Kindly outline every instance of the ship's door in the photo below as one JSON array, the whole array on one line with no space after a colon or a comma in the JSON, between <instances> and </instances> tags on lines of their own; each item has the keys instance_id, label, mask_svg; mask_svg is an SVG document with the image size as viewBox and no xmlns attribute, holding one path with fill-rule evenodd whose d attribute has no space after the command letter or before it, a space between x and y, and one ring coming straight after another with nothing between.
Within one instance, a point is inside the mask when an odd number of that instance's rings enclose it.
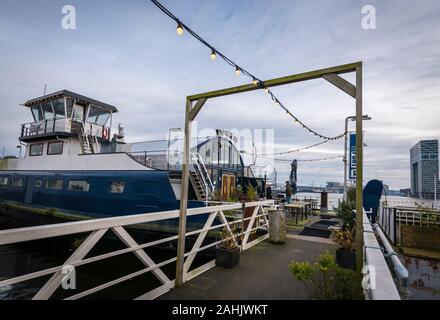
<instances>
[{"instance_id":1,"label":"ship's door","mask_svg":"<svg viewBox=\"0 0 440 320\"><path fill-rule=\"evenodd\" d=\"M35 190L33 190L35 179L35 177L28 177L27 180L26 186L25 197L24 201L27 203L32 203L33 191Z\"/></svg>"},{"instance_id":2,"label":"ship's door","mask_svg":"<svg viewBox=\"0 0 440 320\"><path fill-rule=\"evenodd\" d=\"M235 181L236 183L235 175L227 174L223 174L222 177L222 198L224 199L228 199L233 191L235 190L236 185Z\"/></svg>"}]
</instances>

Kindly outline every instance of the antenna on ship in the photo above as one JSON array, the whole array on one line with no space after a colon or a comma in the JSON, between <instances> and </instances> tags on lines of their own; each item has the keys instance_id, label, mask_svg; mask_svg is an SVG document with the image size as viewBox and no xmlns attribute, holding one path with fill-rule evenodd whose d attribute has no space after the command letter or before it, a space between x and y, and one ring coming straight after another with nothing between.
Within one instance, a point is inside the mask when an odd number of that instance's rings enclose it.
<instances>
[{"instance_id":1,"label":"antenna on ship","mask_svg":"<svg viewBox=\"0 0 440 320\"><path fill-rule=\"evenodd\" d=\"M46 94L47 84L45 84L44 87L44 97Z\"/></svg>"}]
</instances>

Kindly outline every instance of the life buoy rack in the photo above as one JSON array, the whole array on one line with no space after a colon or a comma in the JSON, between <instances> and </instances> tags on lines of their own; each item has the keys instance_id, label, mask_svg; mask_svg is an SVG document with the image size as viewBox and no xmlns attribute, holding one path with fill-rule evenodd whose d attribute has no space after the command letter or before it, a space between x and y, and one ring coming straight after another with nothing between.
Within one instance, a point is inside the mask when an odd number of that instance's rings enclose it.
<instances>
[{"instance_id":1,"label":"life buoy rack","mask_svg":"<svg viewBox=\"0 0 440 320\"><path fill-rule=\"evenodd\" d=\"M103 127L102 132L102 138L108 140L109 138L109 128L105 127Z\"/></svg>"}]
</instances>

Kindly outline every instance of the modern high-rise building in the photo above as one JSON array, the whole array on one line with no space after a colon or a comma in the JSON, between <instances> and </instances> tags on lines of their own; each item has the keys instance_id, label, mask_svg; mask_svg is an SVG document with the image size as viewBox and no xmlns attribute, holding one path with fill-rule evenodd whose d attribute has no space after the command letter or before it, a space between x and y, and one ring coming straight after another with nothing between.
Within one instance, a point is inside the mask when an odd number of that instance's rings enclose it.
<instances>
[{"instance_id":1,"label":"modern high-rise building","mask_svg":"<svg viewBox=\"0 0 440 320\"><path fill-rule=\"evenodd\" d=\"M437 186L437 194L439 194L439 157L438 140L423 140L425 141L420 141L410 150L411 172L411 196L427 199L434 199L434 190Z\"/></svg>"}]
</instances>

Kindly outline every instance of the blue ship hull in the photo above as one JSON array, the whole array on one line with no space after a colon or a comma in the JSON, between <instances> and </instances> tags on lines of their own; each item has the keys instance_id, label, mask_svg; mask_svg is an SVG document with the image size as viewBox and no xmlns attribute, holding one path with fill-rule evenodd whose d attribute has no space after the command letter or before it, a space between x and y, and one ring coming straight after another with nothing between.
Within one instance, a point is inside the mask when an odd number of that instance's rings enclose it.
<instances>
[{"instance_id":1,"label":"blue ship hull","mask_svg":"<svg viewBox=\"0 0 440 320\"><path fill-rule=\"evenodd\" d=\"M56 222L63 220L69 221L81 219L89 219L165 211L178 209L180 202L176 198L169 179L169 171L148 170L146 171L0 171L0 178L7 178L8 184L0 184L0 201L19 205L14 212L25 211L32 214L21 215L20 219L27 217L31 220L42 220L35 215L44 215L46 219ZM87 191L71 190L68 185L72 181L86 182L88 186ZM199 225L206 220L206 216L198 216L188 218L188 225L195 224ZM116 193L110 191L110 185L115 182L123 184L123 191ZM178 226L178 219L160 222L163 225L167 225L169 230ZM188 207L200 207L204 205L202 201L188 201ZM48 182L58 180L58 188L50 188Z\"/></svg>"}]
</instances>

